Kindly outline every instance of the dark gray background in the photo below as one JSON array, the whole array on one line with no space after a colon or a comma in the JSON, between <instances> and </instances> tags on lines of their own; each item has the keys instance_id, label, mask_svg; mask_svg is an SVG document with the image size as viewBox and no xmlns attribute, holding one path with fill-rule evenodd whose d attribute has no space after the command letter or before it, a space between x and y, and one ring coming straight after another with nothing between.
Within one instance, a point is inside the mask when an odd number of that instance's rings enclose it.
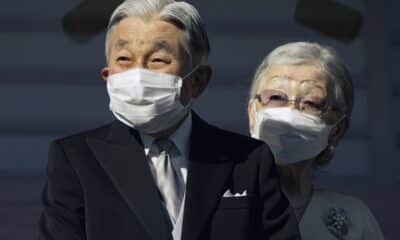
<instances>
[{"instance_id":1,"label":"dark gray background","mask_svg":"<svg viewBox=\"0 0 400 240\"><path fill-rule=\"evenodd\" d=\"M230 130L247 134L247 95L253 72L264 56L275 47L286 42L303 40L320 42L335 47L351 70L356 85L356 100L351 129L338 148L336 156L329 167L320 171L318 180L320 184L342 192L349 193L359 197L368 204L380 223L387 239L397 239L400 235L399 211L400 149L400 79L400 27L398 14L400 3L394 0L389 1L357 0L339 1L360 11L364 17L364 23L359 36L352 42L344 43L322 35L296 23L294 19L296 0L203 0L194 2L205 20L212 46L211 63L214 68L214 76L207 92L195 103L195 108L201 116L210 122ZM108 99L104 83L100 77L100 70L104 65L104 33L97 36L86 45L78 45L69 40L62 31L60 23L61 17L78 4L79 0L48 0L34 1L30 0L10 1L2 0L0 11L0 189L0 240L36 238L38 217L41 209L40 196L43 184L49 142L53 139L106 123L112 119L107 107Z\"/></svg>"}]
</instances>

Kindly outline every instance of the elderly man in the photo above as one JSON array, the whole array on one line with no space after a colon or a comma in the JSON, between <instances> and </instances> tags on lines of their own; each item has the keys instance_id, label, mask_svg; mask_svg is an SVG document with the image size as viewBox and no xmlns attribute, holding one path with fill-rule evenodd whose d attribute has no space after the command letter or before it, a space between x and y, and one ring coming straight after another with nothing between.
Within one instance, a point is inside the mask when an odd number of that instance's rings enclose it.
<instances>
[{"instance_id":1,"label":"elderly man","mask_svg":"<svg viewBox=\"0 0 400 240\"><path fill-rule=\"evenodd\" d=\"M95 240L110 239L166 240L235 239L251 240L258 239L298 239L297 222L287 200L280 191L272 154L268 147L262 142L219 129L206 123L191 110L191 103L198 98L206 87L211 76L211 69L207 62L209 51L209 42L201 19L196 9L187 3L170 0L127 0L116 9L111 17L106 39L106 54L109 64L102 71L110 99L110 109L116 118L113 123L82 133L56 140L50 146L47 183L44 190L43 199L44 208L40 221L40 239L91 239Z\"/></svg>"}]
</instances>

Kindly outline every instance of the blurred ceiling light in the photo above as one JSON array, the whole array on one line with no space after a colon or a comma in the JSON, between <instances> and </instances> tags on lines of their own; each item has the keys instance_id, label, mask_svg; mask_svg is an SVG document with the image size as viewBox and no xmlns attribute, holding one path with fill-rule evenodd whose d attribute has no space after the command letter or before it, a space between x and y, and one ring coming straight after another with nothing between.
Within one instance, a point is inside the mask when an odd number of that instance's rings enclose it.
<instances>
[{"instance_id":1,"label":"blurred ceiling light","mask_svg":"<svg viewBox=\"0 0 400 240\"><path fill-rule=\"evenodd\" d=\"M295 13L295 21L307 27L324 34L336 39L344 41L348 41L353 40L357 37L361 27L363 18L360 12L342 4L332 0L298 0Z\"/></svg>"},{"instance_id":2,"label":"blurred ceiling light","mask_svg":"<svg viewBox=\"0 0 400 240\"><path fill-rule=\"evenodd\" d=\"M362 16L360 12L333 0L298 0L295 13L295 21L307 27L334 38L345 41L349 41L356 38L360 30L362 23ZM107 26L109 18L113 11L123 0L83 0L80 4L68 12L62 19L62 24L64 32L74 41L78 43L86 43L96 35L104 30Z\"/></svg>"},{"instance_id":3,"label":"blurred ceiling light","mask_svg":"<svg viewBox=\"0 0 400 240\"><path fill-rule=\"evenodd\" d=\"M84 0L77 6L70 11L63 17L62 22L63 29L66 34L74 41L78 43L85 43L93 37L104 30L107 27L109 18L113 11L123 0Z\"/></svg>"}]
</instances>

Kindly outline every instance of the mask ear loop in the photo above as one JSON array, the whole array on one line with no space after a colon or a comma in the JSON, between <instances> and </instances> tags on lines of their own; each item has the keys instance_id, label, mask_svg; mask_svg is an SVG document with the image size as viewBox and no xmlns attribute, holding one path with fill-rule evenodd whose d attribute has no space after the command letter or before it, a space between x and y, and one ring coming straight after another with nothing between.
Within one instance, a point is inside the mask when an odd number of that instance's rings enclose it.
<instances>
[{"instance_id":1,"label":"mask ear loop","mask_svg":"<svg viewBox=\"0 0 400 240\"><path fill-rule=\"evenodd\" d=\"M336 146L330 143L328 143L328 146L315 158L317 159L322 158L322 157L329 160L330 159L331 159L336 148ZM347 114L342 114L342 116L332 125L332 129L336 128L347 116ZM323 166L329 162L323 162L322 165ZM314 165L314 162L313 165L315 166L322 167L318 165Z\"/></svg>"},{"instance_id":2,"label":"mask ear loop","mask_svg":"<svg viewBox=\"0 0 400 240\"><path fill-rule=\"evenodd\" d=\"M182 76L182 80L186 79L188 77L196 71L197 71L200 66L200 64L197 65L188 73L183 77Z\"/></svg>"},{"instance_id":3,"label":"mask ear loop","mask_svg":"<svg viewBox=\"0 0 400 240\"><path fill-rule=\"evenodd\" d=\"M182 76L182 81L184 80L196 71L197 71L197 70L200 66L200 64L197 65L187 74L183 77ZM194 101L192 97L191 96L190 100L185 107L186 107L190 108L192 105ZM179 97L180 95L180 88L179 90Z\"/></svg>"},{"instance_id":4,"label":"mask ear loop","mask_svg":"<svg viewBox=\"0 0 400 240\"><path fill-rule=\"evenodd\" d=\"M337 128L337 127L347 116L347 114L343 113L341 117L339 117L339 119L332 125L332 129ZM334 154L333 153L336 148L336 146L331 144L330 143L328 147L330 154Z\"/></svg>"},{"instance_id":5,"label":"mask ear loop","mask_svg":"<svg viewBox=\"0 0 400 240\"><path fill-rule=\"evenodd\" d=\"M334 127L338 125L342 120L343 122L343 119L347 117L347 114L343 113L339 118L338 121L337 119L333 125L332 123L333 127ZM329 106L325 108L325 110L319 114L319 118L321 118L322 119L324 114L329 111L333 109L331 106ZM340 112L341 114L341 111Z\"/></svg>"},{"instance_id":6,"label":"mask ear loop","mask_svg":"<svg viewBox=\"0 0 400 240\"><path fill-rule=\"evenodd\" d=\"M347 116L347 114L343 113L336 121L333 125L333 127L335 127L344 120Z\"/></svg>"}]
</instances>

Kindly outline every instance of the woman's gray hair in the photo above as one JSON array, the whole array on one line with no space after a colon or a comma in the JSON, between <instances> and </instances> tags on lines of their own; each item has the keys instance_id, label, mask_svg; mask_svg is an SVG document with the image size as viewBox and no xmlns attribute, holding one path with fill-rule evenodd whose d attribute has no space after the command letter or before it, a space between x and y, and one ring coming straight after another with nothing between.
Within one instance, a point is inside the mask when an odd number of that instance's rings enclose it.
<instances>
[{"instance_id":1,"label":"woman's gray hair","mask_svg":"<svg viewBox=\"0 0 400 240\"><path fill-rule=\"evenodd\" d=\"M354 88L350 74L346 67L333 48L314 43L306 42L294 42L282 45L274 49L271 53L266 56L261 64L258 68L254 76L250 92L250 101L258 94L259 88L265 74L272 65L280 64L297 65L310 64L318 66L326 77L328 82L328 102L349 117L352 111L354 102Z\"/></svg>"},{"instance_id":2,"label":"woman's gray hair","mask_svg":"<svg viewBox=\"0 0 400 240\"><path fill-rule=\"evenodd\" d=\"M161 20L171 23L183 30L183 46L191 59L193 65L202 64L207 62L210 50L210 46L207 34L205 30L204 24L196 8L190 4L185 2L177 2L173 0L126 0L116 8L111 16L107 30L106 36L105 51L108 62L109 58L111 40L114 27L123 19L129 17L138 17L145 20L156 16Z\"/></svg>"}]
</instances>

